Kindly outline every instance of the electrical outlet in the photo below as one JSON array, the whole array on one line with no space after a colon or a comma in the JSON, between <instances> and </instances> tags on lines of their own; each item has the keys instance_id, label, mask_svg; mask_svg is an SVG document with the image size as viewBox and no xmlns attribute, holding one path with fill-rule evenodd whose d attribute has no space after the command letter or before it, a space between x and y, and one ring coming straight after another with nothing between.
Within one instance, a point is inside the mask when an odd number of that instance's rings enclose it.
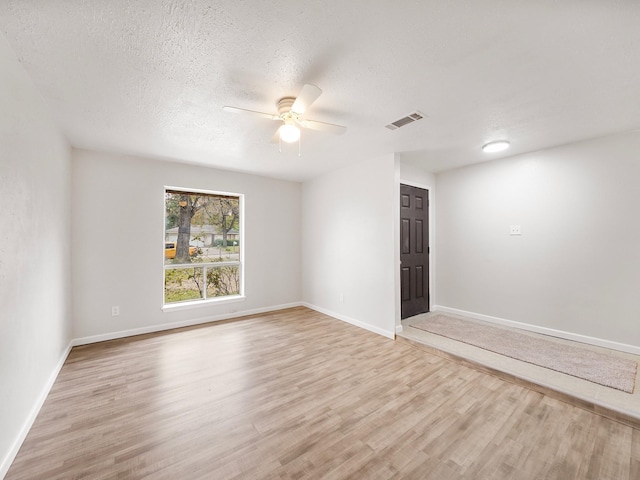
<instances>
[{"instance_id":1,"label":"electrical outlet","mask_svg":"<svg viewBox=\"0 0 640 480\"><path fill-rule=\"evenodd\" d=\"M119 306L112 306L112 310L111 312L112 316L119 316L120 314Z\"/></svg>"},{"instance_id":2,"label":"electrical outlet","mask_svg":"<svg viewBox=\"0 0 640 480\"><path fill-rule=\"evenodd\" d=\"M521 226L519 225L511 225L510 228L510 235L521 235Z\"/></svg>"}]
</instances>

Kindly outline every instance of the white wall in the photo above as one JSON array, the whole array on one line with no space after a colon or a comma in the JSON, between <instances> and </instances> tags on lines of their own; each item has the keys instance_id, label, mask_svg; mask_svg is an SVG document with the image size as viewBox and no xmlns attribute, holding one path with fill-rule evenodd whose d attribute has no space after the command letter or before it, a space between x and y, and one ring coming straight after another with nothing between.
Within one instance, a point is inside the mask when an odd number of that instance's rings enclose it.
<instances>
[{"instance_id":1,"label":"white wall","mask_svg":"<svg viewBox=\"0 0 640 480\"><path fill-rule=\"evenodd\" d=\"M640 346L640 224L637 220L640 203L640 133L636 132L588 141L437 174L437 277L438 304L446 307L633 346ZM521 225L523 236L509 236L509 225Z\"/></svg>"},{"instance_id":2,"label":"white wall","mask_svg":"<svg viewBox=\"0 0 640 480\"><path fill-rule=\"evenodd\" d=\"M303 297L306 304L336 317L390 337L394 336L396 312L396 263L395 254L397 245L398 177L394 154L350 165L303 183L302 224L303 262Z\"/></svg>"},{"instance_id":3,"label":"white wall","mask_svg":"<svg viewBox=\"0 0 640 480\"><path fill-rule=\"evenodd\" d=\"M67 353L70 339L69 212L70 156L68 145L49 117L48 112L28 77L0 34L0 201L0 354L0 479L5 474L31 424Z\"/></svg>"},{"instance_id":4,"label":"white wall","mask_svg":"<svg viewBox=\"0 0 640 480\"><path fill-rule=\"evenodd\" d=\"M401 160L400 165L400 182L407 184L416 184L424 188L435 189L435 174L419 168L411 164L405 162Z\"/></svg>"},{"instance_id":5,"label":"white wall","mask_svg":"<svg viewBox=\"0 0 640 480\"><path fill-rule=\"evenodd\" d=\"M72 211L73 285L74 337L86 341L154 330L301 302L302 297L300 282L300 210L301 184L239 173L135 157L73 149ZM166 185L245 194L245 300L237 303L218 304L177 311L162 311L163 291L164 189ZM111 317L111 306L120 306L120 316Z\"/></svg>"}]
</instances>

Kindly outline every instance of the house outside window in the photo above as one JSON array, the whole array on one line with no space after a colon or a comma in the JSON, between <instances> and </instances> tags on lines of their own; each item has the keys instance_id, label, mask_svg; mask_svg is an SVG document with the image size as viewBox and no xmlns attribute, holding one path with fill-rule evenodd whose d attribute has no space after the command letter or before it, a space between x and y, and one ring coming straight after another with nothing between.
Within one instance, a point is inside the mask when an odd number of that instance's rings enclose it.
<instances>
[{"instance_id":1,"label":"house outside window","mask_svg":"<svg viewBox=\"0 0 640 480\"><path fill-rule=\"evenodd\" d=\"M241 228L243 216L243 196L239 194L184 189L175 187L165 187L164 269L164 306L178 303L211 301L243 296L243 249Z\"/></svg>"}]
</instances>

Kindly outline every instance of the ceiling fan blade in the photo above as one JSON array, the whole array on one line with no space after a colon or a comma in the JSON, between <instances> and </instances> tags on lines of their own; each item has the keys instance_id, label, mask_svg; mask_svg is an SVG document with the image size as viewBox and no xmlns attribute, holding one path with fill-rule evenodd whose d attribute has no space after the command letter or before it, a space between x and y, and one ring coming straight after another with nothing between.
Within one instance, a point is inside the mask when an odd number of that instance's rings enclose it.
<instances>
[{"instance_id":1,"label":"ceiling fan blade","mask_svg":"<svg viewBox=\"0 0 640 480\"><path fill-rule=\"evenodd\" d=\"M300 92L291 108L291 111L298 115L302 115L317 98L321 95L322 91L319 87L311 84L305 84Z\"/></svg>"},{"instance_id":2,"label":"ceiling fan blade","mask_svg":"<svg viewBox=\"0 0 640 480\"><path fill-rule=\"evenodd\" d=\"M280 117L277 115L261 112L246 109L235 107L227 106L223 106L223 110L234 113L247 113L251 114L272 120L280 120Z\"/></svg>"},{"instance_id":3,"label":"ceiling fan blade","mask_svg":"<svg viewBox=\"0 0 640 480\"><path fill-rule=\"evenodd\" d=\"M342 134L346 132L347 128L344 126L311 120L300 120L298 123L303 127L309 129L331 133L336 134Z\"/></svg>"}]
</instances>

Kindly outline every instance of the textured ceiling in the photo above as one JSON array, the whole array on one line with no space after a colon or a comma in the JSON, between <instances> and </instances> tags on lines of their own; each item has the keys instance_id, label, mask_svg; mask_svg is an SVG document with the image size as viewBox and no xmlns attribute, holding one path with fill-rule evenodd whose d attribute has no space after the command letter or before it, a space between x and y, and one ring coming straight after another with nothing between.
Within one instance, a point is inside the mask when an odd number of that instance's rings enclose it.
<instances>
[{"instance_id":1,"label":"textured ceiling","mask_svg":"<svg viewBox=\"0 0 640 480\"><path fill-rule=\"evenodd\" d=\"M466 0L399 0L395 2L371 0L273 1L221 0L1 0L0 29L51 108L53 116L74 146L172 159L301 181L348 163L395 151L411 163L435 171L640 127L640 3L636 0ZM270 140L278 125L269 120L223 112L224 105L275 113L278 98L296 95L304 82L318 85L324 92L307 114L309 118L348 126L342 137L314 131L303 131L301 158L296 147L286 146L281 153ZM417 109L428 117L393 132L383 126ZM513 143L508 153L487 155L479 147L495 138L506 138Z\"/></svg>"}]
</instances>

